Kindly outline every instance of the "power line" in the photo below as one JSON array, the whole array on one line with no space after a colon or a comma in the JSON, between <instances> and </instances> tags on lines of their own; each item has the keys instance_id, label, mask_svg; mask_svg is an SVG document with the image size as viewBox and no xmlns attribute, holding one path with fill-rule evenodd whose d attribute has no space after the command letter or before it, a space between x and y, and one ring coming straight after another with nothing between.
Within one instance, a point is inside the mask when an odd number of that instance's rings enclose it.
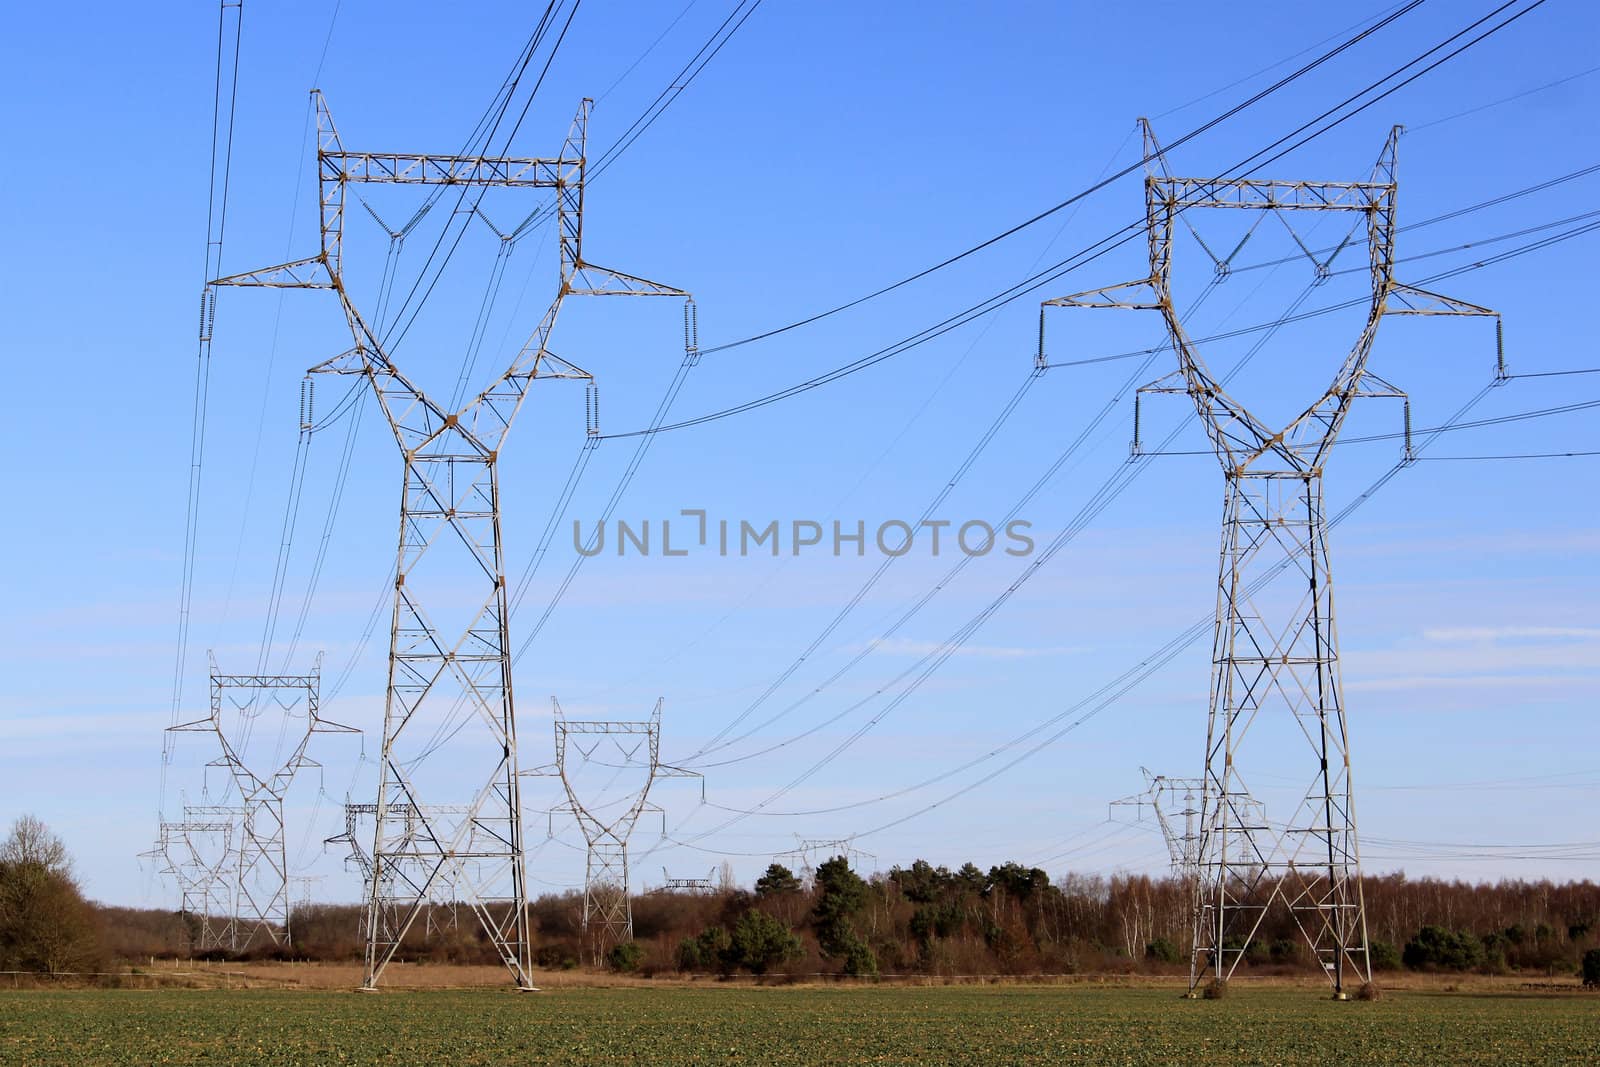
<instances>
[{"instance_id":1,"label":"power line","mask_svg":"<svg viewBox=\"0 0 1600 1067\"><path fill-rule=\"evenodd\" d=\"M818 687L753 729L730 742L719 743L732 727L744 719L771 695L772 691L795 672L810 654L811 648L801 655L757 701L738 715L732 724L722 730L689 759L724 748L745 739L793 711L836 681L873 651L926 605L937 592L947 586L970 561L970 557L963 559L912 606L888 631L866 647ZM1144 362L1096 416L1082 434L1009 512L1002 524L1020 511L1053 476L1105 417L1120 395L1142 376L1155 354L1162 349L1158 348L1149 351ZM1143 467L1144 458L1157 455L1192 454L1172 451L1166 448L1188 422L1170 432L1163 444L1153 451L1146 451L1131 469L1132 473L1124 477L1125 472L1131 468L1119 468L1096 493L1091 502L1104 497L1093 514L1097 514L1122 492ZM1437 427L1417 432L1422 436L1451 429L1465 429L1480 425L1493 425L1585 409L1591 404L1579 403L1534 412L1522 413L1448 427ZM736 758L721 761L702 763L701 766L718 767L767 754L813 733L867 703L873 697L868 697L835 716L797 736ZM1298 321L1307 316L1295 313L1294 309L1309 295L1312 287L1308 286L1285 315L1259 329L1267 329L1267 336L1260 339L1245 358L1245 362L1259 350L1274 330L1287 323ZM1391 440L1408 437L1404 432L1346 439L1345 443L1356 443L1381 440ZM824 638L842 618L842 614L823 633ZM1243 367L1242 363L1229 374L1229 379ZM846 608L846 612L855 605L853 600ZM1215 277L1206 290L1217 283ZM882 693L882 688L872 696ZM1431 282L1436 279L1431 278L1424 281ZM869 588L874 577L865 588ZM899 679L889 685L897 684Z\"/></svg>"},{"instance_id":2,"label":"power line","mask_svg":"<svg viewBox=\"0 0 1600 1067\"><path fill-rule=\"evenodd\" d=\"M927 395L876 459L865 465L853 486L840 497L839 504L855 494L875 470L927 411L934 400L950 384L996 320L991 316L983 331L971 341L963 355L953 363L932 391ZM751 601L776 575L776 568L761 582L753 585L742 602L655 665L668 662L718 629ZM1036 269L1045 259L1051 248L1078 214L1080 204L1064 217L1051 239L1037 256L1029 269ZM1130 130L1109 156L1099 175L1109 172L1134 132ZM1003 416L985 436L991 436L1010 416ZM626 682L632 682L653 668L647 665ZM1025 381L1025 388L1031 385L1039 375L1031 371ZM705 754L710 742L687 758L692 759ZM950 476L956 479L968 464L957 467L958 474ZM612 691L623 683L618 682L610 686ZM874 585L879 574L870 580ZM892 563L894 557L888 557L886 562ZM926 510L931 515L933 506Z\"/></svg>"},{"instance_id":3,"label":"power line","mask_svg":"<svg viewBox=\"0 0 1600 1067\"><path fill-rule=\"evenodd\" d=\"M784 718L833 685L895 635L914 618L944 589L950 586L975 557L964 555L945 574L913 601L892 624L828 677L801 697L737 737L718 743L726 730L696 752L698 756L725 749L746 740ZM995 528L1003 528L1023 510L1063 469L1070 459L1080 451L1109 416L1117 403L1136 385L1162 348L1158 348L1126 378L1055 459L998 521ZM714 762L701 762L701 766L720 767L763 756L811 735L854 712L905 678L907 671L871 695L801 733L746 754ZM1214 277L1189 313L1196 311L1219 282ZM737 717L737 721L746 717L753 707ZM1107 483L1119 476L1121 467ZM925 657L911 671L926 661Z\"/></svg>"},{"instance_id":4,"label":"power line","mask_svg":"<svg viewBox=\"0 0 1600 1067\"><path fill-rule=\"evenodd\" d=\"M1600 455L1600 450L1579 451L1485 455L1425 457L1430 462L1453 461L1525 460L1534 459L1587 457Z\"/></svg>"},{"instance_id":5,"label":"power line","mask_svg":"<svg viewBox=\"0 0 1600 1067\"><path fill-rule=\"evenodd\" d=\"M876 586L898 557L886 554L875 570L791 663L748 705L688 759L692 760L707 752L720 748L719 742L762 705L799 670ZM1002 407L952 474L935 494L911 528L915 531L931 518L971 469L1041 376L1038 371L1031 371L1021 386Z\"/></svg>"},{"instance_id":6,"label":"power line","mask_svg":"<svg viewBox=\"0 0 1600 1067\"><path fill-rule=\"evenodd\" d=\"M596 161L592 177L598 177L649 128L682 92L687 89L761 4L761 0L739 0L732 11L709 39L682 69L669 86L661 92L645 111Z\"/></svg>"},{"instance_id":7,"label":"power line","mask_svg":"<svg viewBox=\"0 0 1600 1067\"><path fill-rule=\"evenodd\" d=\"M1070 255L1053 266L901 340L820 375L739 404L655 428L603 435L602 439L624 438L689 428L763 408L849 376L929 342L993 310L1056 281L1067 274L1134 240L1144 229L1140 219ZM1440 51L1518 1L1510 1L1248 157L1206 184L1223 185L1228 174L1271 163L1330 131L1410 83L1470 49L1547 1L1541 0L1501 21L1421 70L1267 158L1259 158ZM850 304L732 344L744 344L793 329L844 309ZM1037 218L1043 218L1078 198L1072 198ZM862 302L880 294L869 294L853 303ZM917 275L895 284L904 284L923 275ZM707 347L706 353L720 350Z\"/></svg>"},{"instance_id":8,"label":"power line","mask_svg":"<svg viewBox=\"0 0 1600 1067\"><path fill-rule=\"evenodd\" d=\"M732 741L719 744L728 732L769 698L776 689L798 669L826 636L832 632L886 568L886 564L880 565L879 570L824 630L819 638L796 659L755 701L736 716L732 723L725 727L688 759L692 761L702 755L725 748L746 738L784 717L821 692L860 662L920 610L937 591L947 586L969 561L963 558L956 567L933 587L932 591L916 602L915 606L881 637L867 646L843 667L819 686L766 721ZM1146 359L1119 391L1115 393L1105 409L1100 412L1080 437L1057 461L1055 465L1049 470L1008 514L1008 518L1017 514L1083 441L1105 416L1121 394L1142 376L1150 361L1161 348L1142 351ZM815 732L848 712L864 705L867 701L862 701L836 716L794 738L761 749L756 752L726 760L701 764L705 766L722 766L767 754ZM1560 408L1503 417L1493 420L1482 420L1481 425L1489 425L1581 409L1586 405L1566 405ZM1292 307L1289 312L1275 321L1246 331L1237 331L1226 336L1232 336L1242 332L1273 331L1287 323L1301 320L1312 313L1296 314ZM1374 435L1358 438L1348 438L1345 443L1354 443L1379 440L1390 440L1406 437L1404 433ZM1156 455L1193 454L1168 450L1163 447L1146 455ZM1106 505L1127 486L1125 481L1122 486L1110 491L1112 495L1105 500ZM1457 272L1446 272L1440 275L1426 279L1424 283L1430 283L1440 278L1452 275ZM1296 307L1311 292L1309 287L1295 303ZM1543 247L1546 242L1537 242L1528 247ZM1465 429L1477 424L1466 424L1453 429ZM1106 492L1111 484L1109 480L1100 492ZM1176 434L1175 430L1167 439L1168 444ZM1251 352L1260 350L1262 340ZM935 506L943 498L943 494L935 500ZM1351 306L1361 301L1355 301L1343 306ZM1432 433L1432 430L1423 430L1422 434ZM1120 472L1112 476L1113 481L1119 476ZM1211 285L1215 285L1217 280L1213 278Z\"/></svg>"},{"instance_id":9,"label":"power line","mask_svg":"<svg viewBox=\"0 0 1600 1067\"><path fill-rule=\"evenodd\" d=\"M524 76L551 26L562 0L550 0L521 52L511 74L466 141L459 155L473 155L473 146L479 144L481 131L482 154L488 154L495 135L509 111L510 105ZM453 226L472 187L463 184L447 224L440 232L389 329L382 338L386 350L391 351L401 343L437 284L463 237L472 212L466 213L442 262L414 308L412 303ZM567 19L523 110L505 142L508 147L519 128L582 1L573 0ZM441 185L430 193L429 201L443 197L445 187ZM474 211L487 190L480 186L473 205Z\"/></svg>"},{"instance_id":10,"label":"power line","mask_svg":"<svg viewBox=\"0 0 1600 1067\"><path fill-rule=\"evenodd\" d=\"M209 387L209 375L216 293L210 282L219 275L226 227L242 37L243 4L219 0L208 187L207 229L195 380L193 395L184 545L181 569L177 634L171 701L171 726L179 724L190 627L201 504ZM171 759L171 735L164 733L160 777L160 807L165 805L167 767ZM230 7L234 12L231 57L226 41ZM227 85L226 115L224 119L223 89ZM224 78L225 61L231 68Z\"/></svg>"},{"instance_id":11,"label":"power line","mask_svg":"<svg viewBox=\"0 0 1600 1067\"><path fill-rule=\"evenodd\" d=\"M652 42L596 99L597 105L613 92L663 41L695 5L698 0L690 0Z\"/></svg>"},{"instance_id":12,"label":"power line","mask_svg":"<svg viewBox=\"0 0 1600 1067\"><path fill-rule=\"evenodd\" d=\"M1600 223L1589 223L1543 239L1516 247L1489 259L1466 264L1425 278L1420 284L1430 284L1482 268L1588 234L1600 228ZM1396 263L1417 261L1528 235L1579 220L1595 219L1600 210L1506 234L1498 235L1446 249L1431 251L1397 259ZM1048 363L1050 369L1084 366L1141 357L1150 354L1150 348ZM1273 328L1280 323L1275 320L1211 334L1192 340L1197 345L1230 340ZM1358 298L1315 308L1299 313L1290 322L1299 322L1360 306L1367 301ZM1295 261L1300 257L1288 257L1260 265L1273 266ZM1364 271L1365 267L1333 272L1333 276ZM1585 371L1548 372L1548 374L1589 373ZM1507 378L1539 376L1518 374Z\"/></svg>"},{"instance_id":13,"label":"power line","mask_svg":"<svg viewBox=\"0 0 1600 1067\"><path fill-rule=\"evenodd\" d=\"M1414 133L1465 117L1557 87L1600 71L1599 65L1556 80L1550 81L1530 89L1414 126L1408 128L1408 132Z\"/></svg>"},{"instance_id":14,"label":"power line","mask_svg":"<svg viewBox=\"0 0 1600 1067\"><path fill-rule=\"evenodd\" d=\"M1508 376L1513 379L1555 377L1600 373L1600 368L1584 368L1580 369L1515 374Z\"/></svg>"},{"instance_id":15,"label":"power line","mask_svg":"<svg viewBox=\"0 0 1600 1067\"><path fill-rule=\"evenodd\" d=\"M916 810L857 835L866 836L888 830L929 812L981 787L1050 746L1122 698L1172 660L1184 650L1212 632L1216 620L1208 615L1173 638L1145 659L1082 700L995 749L960 766L893 794L901 796L947 779L989 761L1025 743L1066 719L1066 724L1004 764L951 793ZM1328 521L1330 528L1338 527L1408 466L1404 459L1390 467ZM1460 406L1445 426L1460 420L1493 391L1493 383L1484 387ZM1435 435L1427 435L1414 451L1419 453L1431 444ZM1273 577L1269 571L1256 580L1263 583ZM1285 557L1277 566L1286 567L1294 561Z\"/></svg>"},{"instance_id":16,"label":"power line","mask_svg":"<svg viewBox=\"0 0 1600 1067\"><path fill-rule=\"evenodd\" d=\"M1489 388L1487 387L1460 409L1456 413L1449 422L1444 425L1427 430L1422 432L1425 439L1422 446L1425 447L1438 437L1439 434L1453 428L1457 428L1457 424L1461 424L1466 413L1488 393ZM1344 510L1333 520L1335 525L1339 522L1364 501L1368 499L1390 479L1400 469L1406 465L1406 461L1403 460L1384 475L1365 493L1360 497L1349 507ZM1523 413L1518 415L1504 416L1491 420L1477 420L1482 424L1490 424L1498 422L1513 421L1523 417L1528 417L1528 413ZM1192 637L1189 639L1194 639L1205 632L1209 620L1205 620L1190 631ZM742 812L741 817L744 815L761 813L765 808L765 802L754 810ZM828 759L837 754L844 746L850 744L849 739L845 743L818 764L819 767ZM1562 410L1576 410L1590 405L1586 404L1566 405ZM713 833L730 825L738 819L734 819L726 822L717 828L706 833ZM1187 641L1182 641L1173 648L1174 653L1189 642ZM818 814L817 810L803 814ZM1287 560L1283 562L1285 566L1293 560ZM973 789L980 782L968 787ZM861 731L858 731L856 736L860 736ZM803 776L801 779L797 779L796 782L803 780ZM802 814L800 813L784 813L787 814ZM1600 400L1594 403L1600 404ZM1095 711L1101 710L1097 707ZM846 805L849 806L859 806L857 805ZM706 834L701 835L702 839ZM1111 699L1116 699L1114 695ZM1102 703L1101 707L1106 706ZM931 809L922 809L925 811ZM870 801L866 803L876 802ZM990 779L986 778L985 781Z\"/></svg>"},{"instance_id":17,"label":"power line","mask_svg":"<svg viewBox=\"0 0 1600 1067\"><path fill-rule=\"evenodd\" d=\"M1094 184L1032 217L943 260L862 296L790 323L744 338L705 349L706 354L712 354L764 340L825 319L906 286L1001 242L1127 176L1149 162L1149 158L1142 158L1137 162ZM1171 142L1170 148L1175 149L1192 140L1341 54L1419 6L1422 0L1414 0L1391 12L1297 70Z\"/></svg>"},{"instance_id":18,"label":"power line","mask_svg":"<svg viewBox=\"0 0 1600 1067\"><path fill-rule=\"evenodd\" d=\"M537 547L520 578L509 609L513 614L518 610L545 555L558 524L566 512L601 438L587 439L552 511ZM671 86L657 97L657 102L664 100L645 124L645 129L716 55L754 10L754 3L731 29L723 32L740 8L736 8L684 69L701 60L688 78L678 77L675 92ZM653 426L665 419L682 388L689 370L698 362L697 322L686 317L686 355L658 406ZM572 563L538 620L511 659L514 666L528 651L575 580L587 556L580 554ZM608 520L643 463L651 434L641 440L605 506L599 525ZM465 724L466 702L459 700L415 760L424 758L453 737ZM644 131L640 128L626 144L615 143L603 159L611 163ZM519 231L538 220L537 212L519 227Z\"/></svg>"},{"instance_id":19,"label":"power line","mask_svg":"<svg viewBox=\"0 0 1600 1067\"><path fill-rule=\"evenodd\" d=\"M758 812L826 767L904 702L992 617L1005 603L1100 514L1149 464L1149 458L1143 456L1119 467L1090 497L1071 522L1031 559L1012 583L938 646L884 686L813 729L808 734L834 722L910 678L909 682L880 710L798 776L763 800L754 811L744 812L701 834L703 838ZM1224 378L1224 383L1237 375L1270 339L1270 333L1262 338ZM1170 432L1168 441L1194 419L1194 415ZM1294 304L1304 301L1315 284L1306 286ZM773 746L780 747L798 738Z\"/></svg>"}]
</instances>

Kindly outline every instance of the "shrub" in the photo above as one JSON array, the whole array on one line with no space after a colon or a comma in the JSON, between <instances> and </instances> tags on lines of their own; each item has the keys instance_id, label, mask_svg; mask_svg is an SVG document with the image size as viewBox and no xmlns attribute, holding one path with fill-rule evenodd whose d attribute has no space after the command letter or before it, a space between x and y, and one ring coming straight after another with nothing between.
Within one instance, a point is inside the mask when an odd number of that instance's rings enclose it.
<instances>
[{"instance_id":1,"label":"shrub","mask_svg":"<svg viewBox=\"0 0 1600 1067\"><path fill-rule=\"evenodd\" d=\"M877 976L879 972L878 961L872 949L860 938L853 935L845 955L844 973L854 976Z\"/></svg>"},{"instance_id":2,"label":"shrub","mask_svg":"<svg viewBox=\"0 0 1600 1067\"><path fill-rule=\"evenodd\" d=\"M864 880L850 868L845 857L839 856L825 862L817 869L815 877L818 897L814 910L814 916L819 926L834 925L853 916L866 902L867 886Z\"/></svg>"},{"instance_id":3,"label":"shrub","mask_svg":"<svg viewBox=\"0 0 1600 1067\"><path fill-rule=\"evenodd\" d=\"M1210 1000L1223 999L1227 993L1227 983L1219 979L1215 979L1204 986L1202 993L1203 998Z\"/></svg>"},{"instance_id":4,"label":"shrub","mask_svg":"<svg viewBox=\"0 0 1600 1067\"><path fill-rule=\"evenodd\" d=\"M755 883L755 892L758 897L766 897L781 894L798 892L802 887L800 880L784 865L773 863Z\"/></svg>"},{"instance_id":5,"label":"shrub","mask_svg":"<svg viewBox=\"0 0 1600 1067\"><path fill-rule=\"evenodd\" d=\"M619 973L630 973L638 970L643 960L644 948L635 941L623 941L612 947L606 954L605 959L608 966Z\"/></svg>"},{"instance_id":6,"label":"shrub","mask_svg":"<svg viewBox=\"0 0 1600 1067\"><path fill-rule=\"evenodd\" d=\"M1269 948L1269 957L1273 963L1287 964L1296 962L1300 955L1300 942L1288 939L1279 939L1272 942Z\"/></svg>"},{"instance_id":7,"label":"shrub","mask_svg":"<svg viewBox=\"0 0 1600 1067\"><path fill-rule=\"evenodd\" d=\"M1585 988L1600 989L1600 948L1587 950L1582 958L1582 965L1581 965L1583 984Z\"/></svg>"},{"instance_id":8,"label":"shrub","mask_svg":"<svg viewBox=\"0 0 1600 1067\"><path fill-rule=\"evenodd\" d=\"M930 904L917 907L912 915L908 928L925 953L935 937L946 938L953 936L961 930L965 921L965 913L959 901L948 901L941 904Z\"/></svg>"},{"instance_id":9,"label":"shrub","mask_svg":"<svg viewBox=\"0 0 1600 1067\"><path fill-rule=\"evenodd\" d=\"M1147 945L1145 954L1146 958L1157 962L1171 964L1181 962L1181 954L1177 946L1167 938L1158 938Z\"/></svg>"},{"instance_id":10,"label":"shrub","mask_svg":"<svg viewBox=\"0 0 1600 1067\"><path fill-rule=\"evenodd\" d=\"M1390 971L1402 969L1403 962L1400 952L1390 943L1382 941L1370 941L1369 946L1369 958L1371 968L1375 971L1381 970Z\"/></svg>"},{"instance_id":11,"label":"shrub","mask_svg":"<svg viewBox=\"0 0 1600 1067\"><path fill-rule=\"evenodd\" d=\"M955 883L956 877L945 867L935 867L926 861L918 859L908 868L894 867L890 873L890 880L896 884L906 899L919 904L931 904L951 885Z\"/></svg>"},{"instance_id":12,"label":"shrub","mask_svg":"<svg viewBox=\"0 0 1600 1067\"><path fill-rule=\"evenodd\" d=\"M697 937L682 939L678 949L678 965L680 970L693 971L721 970L726 972L734 969L727 959L731 944L731 939L726 929L720 926L705 928Z\"/></svg>"},{"instance_id":13,"label":"shrub","mask_svg":"<svg viewBox=\"0 0 1600 1067\"><path fill-rule=\"evenodd\" d=\"M1039 868L1029 868L1015 862L1008 862L991 868L986 881L989 892L996 888L1003 888L1009 895L1022 899L1026 899L1036 892L1049 888L1049 878L1046 872Z\"/></svg>"},{"instance_id":14,"label":"shrub","mask_svg":"<svg viewBox=\"0 0 1600 1067\"><path fill-rule=\"evenodd\" d=\"M759 910L751 910L743 915L735 926L724 959L735 967L743 967L755 974L763 974L770 968L800 957L804 950L800 941L785 924Z\"/></svg>"},{"instance_id":15,"label":"shrub","mask_svg":"<svg viewBox=\"0 0 1600 1067\"><path fill-rule=\"evenodd\" d=\"M1484 957L1482 941L1468 933L1454 933L1441 927L1428 925L1422 928L1416 937L1405 946L1402 956L1404 964L1410 969L1424 969L1467 970L1480 965Z\"/></svg>"},{"instance_id":16,"label":"shrub","mask_svg":"<svg viewBox=\"0 0 1600 1067\"><path fill-rule=\"evenodd\" d=\"M865 949L850 921L851 917L863 907L867 898L867 883L849 867L845 856L838 856L822 864L816 871L817 900L813 910L817 939L823 955L829 958L847 958L847 973L860 973L848 970L849 959L854 955L859 959L859 949ZM876 973L876 962L874 957L872 973Z\"/></svg>"}]
</instances>

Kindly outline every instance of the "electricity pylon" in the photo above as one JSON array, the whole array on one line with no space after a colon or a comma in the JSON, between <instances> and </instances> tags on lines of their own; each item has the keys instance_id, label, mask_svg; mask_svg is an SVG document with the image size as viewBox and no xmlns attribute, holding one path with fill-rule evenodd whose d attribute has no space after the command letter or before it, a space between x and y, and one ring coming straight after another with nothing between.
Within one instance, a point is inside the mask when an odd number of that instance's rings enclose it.
<instances>
[{"instance_id":1,"label":"electricity pylon","mask_svg":"<svg viewBox=\"0 0 1600 1067\"><path fill-rule=\"evenodd\" d=\"M1133 807L1139 820L1146 806L1153 812L1167 848L1171 872L1186 882L1198 878L1200 867L1200 842L1199 821L1203 814L1201 806L1205 783L1204 778L1177 778L1154 774L1141 767L1146 784L1146 791L1110 802L1112 807ZM1264 830L1266 826L1264 806L1260 802L1240 795L1233 800L1235 809L1253 829Z\"/></svg>"},{"instance_id":2,"label":"electricity pylon","mask_svg":"<svg viewBox=\"0 0 1600 1067\"><path fill-rule=\"evenodd\" d=\"M1197 824L1201 811L1199 806L1204 788L1204 780L1197 778L1175 778L1154 774L1141 767L1146 784L1145 791L1112 802L1111 807L1134 807L1137 818L1141 818L1146 807L1153 812L1169 853L1169 860L1172 873L1186 880L1198 874L1200 837Z\"/></svg>"},{"instance_id":3,"label":"electricity pylon","mask_svg":"<svg viewBox=\"0 0 1600 1067\"><path fill-rule=\"evenodd\" d=\"M236 808L184 806L182 821L160 823L156 847L144 854L162 862L158 872L172 877L180 892L180 911L191 951L205 952L238 949L238 925L236 921L234 832L241 810Z\"/></svg>"},{"instance_id":4,"label":"electricity pylon","mask_svg":"<svg viewBox=\"0 0 1600 1067\"><path fill-rule=\"evenodd\" d=\"M320 657L307 675L236 675L219 673L213 657L210 668L210 715L169 728L172 732L209 732L215 735L222 754L207 765L225 768L240 796L240 834L237 845L235 916L239 927L235 947L247 950L260 934L276 945L291 941L289 883L283 800L299 769L321 766L305 755L312 733L359 733L357 729L321 718L319 709ZM285 717L278 748L264 767L259 757L246 758L251 734L270 700ZM288 732L287 723L303 714L304 727L296 736ZM295 742L284 756L282 742L291 737ZM229 717L225 706L231 703L238 715ZM246 694L242 701L232 695L236 691Z\"/></svg>"},{"instance_id":5,"label":"electricity pylon","mask_svg":"<svg viewBox=\"0 0 1600 1067\"><path fill-rule=\"evenodd\" d=\"M593 958L599 960L610 946L633 937L627 842L641 815L647 811L664 815L661 808L649 801L649 792L658 778L678 777L700 779L704 799L703 774L660 763L660 721L663 701L658 699L648 721L568 720L553 697L555 763L525 772L531 776L559 777L568 801L551 811L572 815L587 843L585 890L582 929L590 936ZM633 775L619 795L595 796L585 804L568 763L568 746L577 749L581 759L616 771L607 784L607 792L626 771ZM613 762L594 760L595 753L610 741L605 753ZM587 751L578 738L594 738Z\"/></svg>"},{"instance_id":6,"label":"electricity pylon","mask_svg":"<svg viewBox=\"0 0 1600 1067\"><path fill-rule=\"evenodd\" d=\"M361 821L377 818L377 804L353 803L347 800L343 806L344 830L339 834L324 839L324 845L344 844L349 851L344 863L347 869L354 868L362 877L363 899L371 900L375 870L370 853L362 843ZM424 913L424 937L430 938L441 931L458 927L458 899L454 885L441 878L436 881L433 897ZM398 832L390 838L400 842L409 842L417 837L422 825L415 810L409 805L393 805L386 810L386 817L398 825ZM433 817L466 815L470 810L462 805L449 809L431 805L428 810ZM391 864L384 876L391 882L380 893L385 897L392 896L395 864ZM363 937L367 926L364 914L360 923Z\"/></svg>"},{"instance_id":7,"label":"electricity pylon","mask_svg":"<svg viewBox=\"0 0 1600 1067\"><path fill-rule=\"evenodd\" d=\"M1173 177L1147 121L1141 119L1147 169L1145 192L1149 274L1134 281L1050 300L1043 305L1160 311L1179 369L1140 391L1188 394L1226 476L1226 487L1198 853L1190 995L1207 979L1227 982L1271 907L1284 904L1341 1000L1348 979L1371 982L1345 707L1341 680L1322 486L1323 468L1355 398L1406 395L1366 369L1368 358L1384 315L1493 316L1494 311L1399 282L1394 278L1397 126L1392 130L1369 181L1350 183ZM1288 218L1300 212L1346 212L1365 225L1370 296L1364 327L1327 389L1279 431L1248 411L1209 370L1180 321L1171 292L1175 224L1184 212L1198 209L1244 210L1277 216L1326 279L1329 264L1316 260ZM1287 821L1267 827L1251 803L1244 770L1305 770L1311 780ZM1294 722L1310 747L1300 761L1266 748L1250 729L1264 716ZM1226 277L1228 261L1218 260L1217 277Z\"/></svg>"},{"instance_id":8,"label":"electricity pylon","mask_svg":"<svg viewBox=\"0 0 1600 1067\"><path fill-rule=\"evenodd\" d=\"M698 894L708 894L714 892L716 868L712 867L705 877L673 877L667 869L663 867L664 882L661 888L662 892L684 892Z\"/></svg>"},{"instance_id":9,"label":"electricity pylon","mask_svg":"<svg viewBox=\"0 0 1600 1067\"><path fill-rule=\"evenodd\" d=\"M797 836L797 848L775 855L776 859L792 859L803 884L808 889L814 885L816 869L821 863L836 857L843 856L852 867L859 867L864 859L869 864L876 864L876 855L853 846L854 836L842 839L808 839Z\"/></svg>"},{"instance_id":10,"label":"electricity pylon","mask_svg":"<svg viewBox=\"0 0 1600 1067\"><path fill-rule=\"evenodd\" d=\"M567 295L679 296L689 300L688 292L592 265L582 256L586 129L592 100L582 100L559 157L529 158L353 152L345 150L320 90L315 92L320 248L315 256L217 280L217 284L331 290L339 300L354 346L311 371L364 377L388 422L403 457L400 523L378 796L363 989L373 989L440 880L455 882L520 989L530 989L531 952L497 459L533 381L562 378L590 382L589 434L597 437L592 375L551 353L548 344ZM342 253L347 187L361 183L554 190L560 283L554 300L506 370L456 412L447 410L407 379L356 307L344 281ZM452 743L450 771L426 785L460 796L462 775L468 775L468 810L456 817L422 804L421 762L446 740ZM395 805L411 805L421 829L413 836L386 815ZM477 587L460 579L461 568L476 576ZM460 626L433 621L449 614Z\"/></svg>"}]
</instances>

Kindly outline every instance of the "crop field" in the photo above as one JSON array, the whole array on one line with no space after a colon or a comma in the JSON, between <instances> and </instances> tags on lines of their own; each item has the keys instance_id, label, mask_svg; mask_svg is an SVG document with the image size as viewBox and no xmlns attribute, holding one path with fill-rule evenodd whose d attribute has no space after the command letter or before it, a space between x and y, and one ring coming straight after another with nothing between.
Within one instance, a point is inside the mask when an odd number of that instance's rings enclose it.
<instances>
[{"instance_id":1,"label":"crop field","mask_svg":"<svg viewBox=\"0 0 1600 1067\"><path fill-rule=\"evenodd\" d=\"M53 990L0 992L0 1063L36 1065L167 1064L587 1064L616 1062L805 1064L862 1062L920 1064L1055 1063L1176 1064L1221 1059L1250 1063L1477 1064L1600 1062L1600 997L1494 993L1395 992L1376 1003L1335 1003L1308 989L1251 989L1218 1001L1179 1001L1170 989L1057 987L669 988L569 988L536 995L484 990L358 993L269 990Z\"/></svg>"}]
</instances>

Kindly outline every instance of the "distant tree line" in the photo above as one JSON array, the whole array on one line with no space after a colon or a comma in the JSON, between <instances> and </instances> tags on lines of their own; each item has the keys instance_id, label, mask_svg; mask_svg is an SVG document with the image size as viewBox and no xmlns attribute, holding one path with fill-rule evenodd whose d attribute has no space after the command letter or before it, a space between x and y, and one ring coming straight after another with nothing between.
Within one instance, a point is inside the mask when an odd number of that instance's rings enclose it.
<instances>
[{"instance_id":1,"label":"distant tree line","mask_svg":"<svg viewBox=\"0 0 1600 1067\"><path fill-rule=\"evenodd\" d=\"M647 892L634 896L635 941L611 947L597 960L581 929L582 893L548 894L531 903L538 967L604 966L629 973L777 976L816 974L1016 975L1104 972L1172 974L1186 972L1190 950L1190 886L1179 878L1069 874L1054 882L1043 869L1009 862L984 870L970 863L953 870L923 861L865 877L836 856L804 880L780 864L770 865L750 890L729 887L715 893ZM1600 987L1600 883L1509 880L1477 884L1394 874L1364 878L1363 887L1374 968L1453 972L1575 974ZM0 970L83 971L113 961L190 955L195 923L173 912L94 905L82 900L63 845L38 820L23 817L0 848ZM295 908L293 946L255 945L242 956L353 961L362 957L362 908L358 905L310 905ZM400 953L409 960L463 963L496 963L469 907L440 908L414 926ZM1255 973L1289 974L1316 970L1292 917L1270 911L1244 953L1245 966Z\"/></svg>"}]
</instances>

